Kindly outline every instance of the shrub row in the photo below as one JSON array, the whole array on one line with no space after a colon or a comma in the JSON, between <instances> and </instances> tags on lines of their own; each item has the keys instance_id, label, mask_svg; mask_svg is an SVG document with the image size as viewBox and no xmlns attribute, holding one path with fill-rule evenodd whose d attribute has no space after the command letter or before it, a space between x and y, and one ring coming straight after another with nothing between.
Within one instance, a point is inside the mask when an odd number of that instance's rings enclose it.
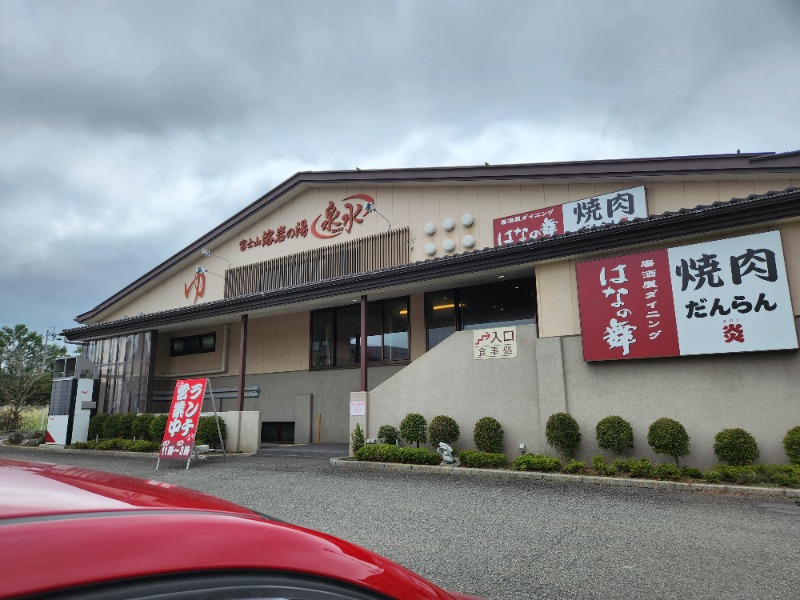
<instances>
[{"instance_id":1,"label":"shrub row","mask_svg":"<svg viewBox=\"0 0 800 600\"><path fill-rule=\"evenodd\" d=\"M439 465L442 459L437 453L425 448L416 448L398 447L393 445L383 444L372 444L365 445L355 452L355 456L358 460L382 462L391 462L407 464Z\"/></svg>"},{"instance_id":2,"label":"shrub row","mask_svg":"<svg viewBox=\"0 0 800 600\"><path fill-rule=\"evenodd\" d=\"M395 444L401 439L410 444L430 443L436 449L442 441L450 446L460 439L460 427L454 419L448 416L442 415L434 416L429 426L424 416L418 413L409 413L401 422L399 429L391 425L381 425L378 430L377 438L380 443L387 444ZM483 417L474 425L473 437L476 448L481 452L496 453L502 453L504 449L503 430L499 422L491 417Z\"/></svg>"},{"instance_id":3,"label":"shrub row","mask_svg":"<svg viewBox=\"0 0 800 600\"><path fill-rule=\"evenodd\" d=\"M458 457L462 465L473 468L501 468L506 466L508 462L507 455L500 453L486 452L470 450L465 450L460 452Z\"/></svg>"},{"instance_id":4,"label":"shrub row","mask_svg":"<svg viewBox=\"0 0 800 600\"><path fill-rule=\"evenodd\" d=\"M76 449L116 450L138 452L156 452L160 449L160 444L156 442L145 440L136 440L116 438L106 439L97 441L81 442L74 443L72 447Z\"/></svg>"},{"instance_id":5,"label":"shrub row","mask_svg":"<svg viewBox=\"0 0 800 600\"><path fill-rule=\"evenodd\" d=\"M158 443L162 440L167 424L168 416L164 414L108 414L100 413L92 417L89 424L88 437L89 441L115 439L123 439L154 442ZM206 444L213 447L220 445L216 419L212 416L201 416L198 423L195 440L195 444ZM226 427L223 419L219 419L219 426L222 436L222 441L226 440Z\"/></svg>"}]
</instances>

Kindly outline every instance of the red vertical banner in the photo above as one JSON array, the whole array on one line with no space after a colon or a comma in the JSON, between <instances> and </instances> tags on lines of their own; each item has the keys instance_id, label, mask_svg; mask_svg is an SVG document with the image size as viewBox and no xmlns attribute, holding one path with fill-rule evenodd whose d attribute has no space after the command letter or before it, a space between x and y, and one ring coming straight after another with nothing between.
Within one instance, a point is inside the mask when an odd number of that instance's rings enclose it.
<instances>
[{"instance_id":1,"label":"red vertical banner","mask_svg":"<svg viewBox=\"0 0 800 600\"><path fill-rule=\"evenodd\" d=\"M585 361L594 361L654 357L676 356L680 354L673 297L668 250L660 250L577 264L577 278L584 356Z\"/></svg>"},{"instance_id":2,"label":"red vertical banner","mask_svg":"<svg viewBox=\"0 0 800 600\"><path fill-rule=\"evenodd\" d=\"M177 380L160 451L160 458L166 458L189 459L196 435L203 400L208 379L189 379L187 380Z\"/></svg>"}]
</instances>

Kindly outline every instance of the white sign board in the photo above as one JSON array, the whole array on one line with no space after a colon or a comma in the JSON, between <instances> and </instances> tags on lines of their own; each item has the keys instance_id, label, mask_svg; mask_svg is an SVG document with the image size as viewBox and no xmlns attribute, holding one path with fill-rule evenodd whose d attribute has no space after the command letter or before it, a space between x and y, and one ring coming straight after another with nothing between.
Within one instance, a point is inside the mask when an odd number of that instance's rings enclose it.
<instances>
[{"instance_id":1,"label":"white sign board","mask_svg":"<svg viewBox=\"0 0 800 600\"><path fill-rule=\"evenodd\" d=\"M350 416L366 416L366 401L350 401Z\"/></svg>"},{"instance_id":2,"label":"white sign board","mask_svg":"<svg viewBox=\"0 0 800 600\"><path fill-rule=\"evenodd\" d=\"M473 331L474 337L474 358L478 360L486 359L505 358L515 358L517 355L517 333L515 325L507 327L479 329Z\"/></svg>"}]
</instances>

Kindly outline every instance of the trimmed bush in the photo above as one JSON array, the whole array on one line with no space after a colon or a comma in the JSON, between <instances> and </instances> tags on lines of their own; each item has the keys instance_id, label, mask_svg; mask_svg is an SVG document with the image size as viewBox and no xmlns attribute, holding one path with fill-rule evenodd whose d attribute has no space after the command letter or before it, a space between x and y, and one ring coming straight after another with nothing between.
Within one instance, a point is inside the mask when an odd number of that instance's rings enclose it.
<instances>
[{"instance_id":1,"label":"trimmed bush","mask_svg":"<svg viewBox=\"0 0 800 600\"><path fill-rule=\"evenodd\" d=\"M226 428L225 421L220 417L219 422L220 432L217 430L216 418L213 416L201 416L199 420L195 441L196 444L207 444L212 448L221 447L219 433L221 432L222 436L222 443L226 438ZM163 430L162 436L158 438L159 443L163 438Z\"/></svg>"},{"instance_id":2,"label":"trimmed bush","mask_svg":"<svg viewBox=\"0 0 800 600\"><path fill-rule=\"evenodd\" d=\"M156 442L151 441L142 439L134 441L130 444L129 451L136 452L158 452L160 449L160 444Z\"/></svg>"},{"instance_id":3,"label":"trimmed bush","mask_svg":"<svg viewBox=\"0 0 800 600\"><path fill-rule=\"evenodd\" d=\"M576 459L571 459L562 467L561 472L568 474L577 474L582 472L585 468L585 462L574 460Z\"/></svg>"},{"instance_id":4,"label":"trimmed bush","mask_svg":"<svg viewBox=\"0 0 800 600\"><path fill-rule=\"evenodd\" d=\"M683 477L682 471L678 466L672 463L663 463L656 466L653 471L653 476L660 480L678 481Z\"/></svg>"},{"instance_id":5,"label":"trimmed bush","mask_svg":"<svg viewBox=\"0 0 800 600\"><path fill-rule=\"evenodd\" d=\"M504 452L504 432L500 423L495 419L491 417L483 417L477 421L474 427L473 437L476 448L482 452L499 454Z\"/></svg>"},{"instance_id":6,"label":"trimmed bush","mask_svg":"<svg viewBox=\"0 0 800 600\"><path fill-rule=\"evenodd\" d=\"M512 468L519 471L531 471L556 472L561 469L561 461L557 458L545 455L530 454L526 454L515 459Z\"/></svg>"},{"instance_id":7,"label":"trimmed bush","mask_svg":"<svg viewBox=\"0 0 800 600\"><path fill-rule=\"evenodd\" d=\"M755 440L752 435L743 429L739 428L725 429L716 434L714 445L714 452L719 460L733 466L739 466L751 464L755 462L759 455L759 449Z\"/></svg>"},{"instance_id":8,"label":"trimmed bush","mask_svg":"<svg viewBox=\"0 0 800 600\"><path fill-rule=\"evenodd\" d=\"M630 476L633 478L651 478L654 476L655 468L653 464L646 458L639 459L641 460L633 459L630 460Z\"/></svg>"},{"instance_id":9,"label":"trimmed bush","mask_svg":"<svg viewBox=\"0 0 800 600\"><path fill-rule=\"evenodd\" d=\"M703 472L696 468L686 466L682 466L680 469L683 478L702 479L703 477Z\"/></svg>"},{"instance_id":10,"label":"trimmed bush","mask_svg":"<svg viewBox=\"0 0 800 600\"><path fill-rule=\"evenodd\" d=\"M362 429L358 423L357 423L354 429L351 434L351 448L354 454L358 452L365 444L365 438L364 433Z\"/></svg>"},{"instance_id":11,"label":"trimmed bush","mask_svg":"<svg viewBox=\"0 0 800 600\"><path fill-rule=\"evenodd\" d=\"M566 457L571 458L579 448L581 439L581 433L577 422L572 416L567 413L562 412L553 414L549 417L546 426L546 437L548 444Z\"/></svg>"},{"instance_id":12,"label":"trimmed bush","mask_svg":"<svg viewBox=\"0 0 800 600\"><path fill-rule=\"evenodd\" d=\"M611 463L611 467L616 471L620 473L631 473L632 464L636 459L631 458L629 459L618 458Z\"/></svg>"},{"instance_id":13,"label":"trimmed bush","mask_svg":"<svg viewBox=\"0 0 800 600\"><path fill-rule=\"evenodd\" d=\"M788 431L783 440L784 449L790 463L800 465L800 426L796 426Z\"/></svg>"},{"instance_id":14,"label":"trimmed bush","mask_svg":"<svg viewBox=\"0 0 800 600\"><path fill-rule=\"evenodd\" d=\"M409 413L402 421L400 425L400 435L407 443L416 443L416 447L419 448L419 443L427 443L427 421L421 414L415 413Z\"/></svg>"},{"instance_id":15,"label":"trimmed bush","mask_svg":"<svg viewBox=\"0 0 800 600\"><path fill-rule=\"evenodd\" d=\"M366 461L389 462L412 464L438 465L442 462L442 458L437 453L425 448L407 448L384 444L371 444L362 446L355 454L356 459Z\"/></svg>"},{"instance_id":16,"label":"trimmed bush","mask_svg":"<svg viewBox=\"0 0 800 600\"><path fill-rule=\"evenodd\" d=\"M131 436L139 440L151 440L149 428L154 416L153 414L140 414L135 417L131 427Z\"/></svg>"},{"instance_id":17,"label":"trimmed bush","mask_svg":"<svg viewBox=\"0 0 800 600\"><path fill-rule=\"evenodd\" d=\"M105 413L99 413L90 418L88 433L88 439L93 440L104 437L103 431L105 422L108 419L109 415Z\"/></svg>"},{"instance_id":18,"label":"trimmed bush","mask_svg":"<svg viewBox=\"0 0 800 600\"><path fill-rule=\"evenodd\" d=\"M455 420L448 416L438 415L432 419L428 429L428 434L430 443L434 448L438 448L440 441L452 446L459 438L460 436L460 429Z\"/></svg>"},{"instance_id":19,"label":"trimmed bush","mask_svg":"<svg viewBox=\"0 0 800 600\"><path fill-rule=\"evenodd\" d=\"M597 423L596 430L596 437L599 447L606 450L610 450L619 455L626 450L634 447L634 441L633 432L631 424L620 416L608 416Z\"/></svg>"},{"instance_id":20,"label":"trimmed bush","mask_svg":"<svg viewBox=\"0 0 800 600\"><path fill-rule=\"evenodd\" d=\"M123 438L122 432L124 427L122 420L123 414L109 414L104 422L102 431L100 437L104 439L110 439Z\"/></svg>"},{"instance_id":21,"label":"trimmed bush","mask_svg":"<svg viewBox=\"0 0 800 600\"><path fill-rule=\"evenodd\" d=\"M731 483L739 485L752 485L763 484L794 488L800 488L800 465L785 465L761 464L757 465L731 466L727 465L717 465L707 470L704 476L705 480L710 483Z\"/></svg>"},{"instance_id":22,"label":"trimmed bush","mask_svg":"<svg viewBox=\"0 0 800 600\"><path fill-rule=\"evenodd\" d=\"M377 438L380 443L385 444L395 445L400 436L398 429L390 425L382 425L378 431Z\"/></svg>"},{"instance_id":23,"label":"trimmed bush","mask_svg":"<svg viewBox=\"0 0 800 600\"><path fill-rule=\"evenodd\" d=\"M613 476L617 474L617 469L611 465L608 464L606 458L600 455L598 455L592 458L592 468L599 472L602 476Z\"/></svg>"},{"instance_id":24,"label":"trimmed bush","mask_svg":"<svg viewBox=\"0 0 800 600\"><path fill-rule=\"evenodd\" d=\"M507 455L500 453L493 453L470 450L463 450L458 457L463 466L474 468L502 468L506 466L508 462Z\"/></svg>"},{"instance_id":25,"label":"trimmed bush","mask_svg":"<svg viewBox=\"0 0 800 600\"><path fill-rule=\"evenodd\" d=\"M660 418L651 424L649 430L647 439L648 443L655 452L661 454L665 454L673 457L677 466L680 457L689 454L689 436L682 424L670 418Z\"/></svg>"},{"instance_id":26,"label":"trimmed bush","mask_svg":"<svg viewBox=\"0 0 800 600\"><path fill-rule=\"evenodd\" d=\"M162 442L168 421L168 415L164 414L158 414L153 416L150 426L150 437L153 441Z\"/></svg>"}]
</instances>

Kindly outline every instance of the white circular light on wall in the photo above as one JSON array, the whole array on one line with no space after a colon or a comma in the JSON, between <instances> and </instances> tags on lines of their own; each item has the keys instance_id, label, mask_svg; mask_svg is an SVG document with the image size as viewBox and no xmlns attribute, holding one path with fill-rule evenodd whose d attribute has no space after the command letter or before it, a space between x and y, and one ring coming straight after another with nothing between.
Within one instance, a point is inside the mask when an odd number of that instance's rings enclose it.
<instances>
[{"instance_id":1,"label":"white circular light on wall","mask_svg":"<svg viewBox=\"0 0 800 600\"><path fill-rule=\"evenodd\" d=\"M446 239L443 243L443 247L445 251L450 252L452 252L455 248L455 242L451 239Z\"/></svg>"},{"instance_id":2,"label":"white circular light on wall","mask_svg":"<svg viewBox=\"0 0 800 600\"><path fill-rule=\"evenodd\" d=\"M435 233L436 229L436 228L435 224L431 222L427 222L424 226L424 232L429 235L433 235Z\"/></svg>"},{"instance_id":3,"label":"white circular light on wall","mask_svg":"<svg viewBox=\"0 0 800 600\"><path fill-rule=\"evenodd\" d=\"M435 244L433 243L428 243L427 245L426 243L424 250L427 255L431 256L435 254L437 249Z\"/></svg>"},{"instance_id":4,"label":"white circular light on wall","mask_svg":"<svg viewBox=\"0 0 800 600\"><path fill-rule=\"evenodd\" d=\"M447 231L451 231L454 229L455 225L455 221L451 218L450 219L449 217L444 220L442 224L443 228Z\"/></svg>"},{"instance_id":5,"label":"white circular light on wall","mask_svg":"<svg viewBox=\"0 0 800 600\"><path fill-rule=\"evenodd\" d=\"M462 216L461 220L462 224L466 227L470 227L474 224L475 220L474 216L470 213L466 213Z\"/></svg>"},{"instance_id":6,"label":"white circular light on wall","mask_svg":"<svg viewBox=\"0 0 800 600\"><path fill-rule=\"evenodd\" d=\"M476 239L471 235L467 235L462 238L462 243L465 248L471 248L475 245L476 241Z\"/></svg>"}]
</instances>

